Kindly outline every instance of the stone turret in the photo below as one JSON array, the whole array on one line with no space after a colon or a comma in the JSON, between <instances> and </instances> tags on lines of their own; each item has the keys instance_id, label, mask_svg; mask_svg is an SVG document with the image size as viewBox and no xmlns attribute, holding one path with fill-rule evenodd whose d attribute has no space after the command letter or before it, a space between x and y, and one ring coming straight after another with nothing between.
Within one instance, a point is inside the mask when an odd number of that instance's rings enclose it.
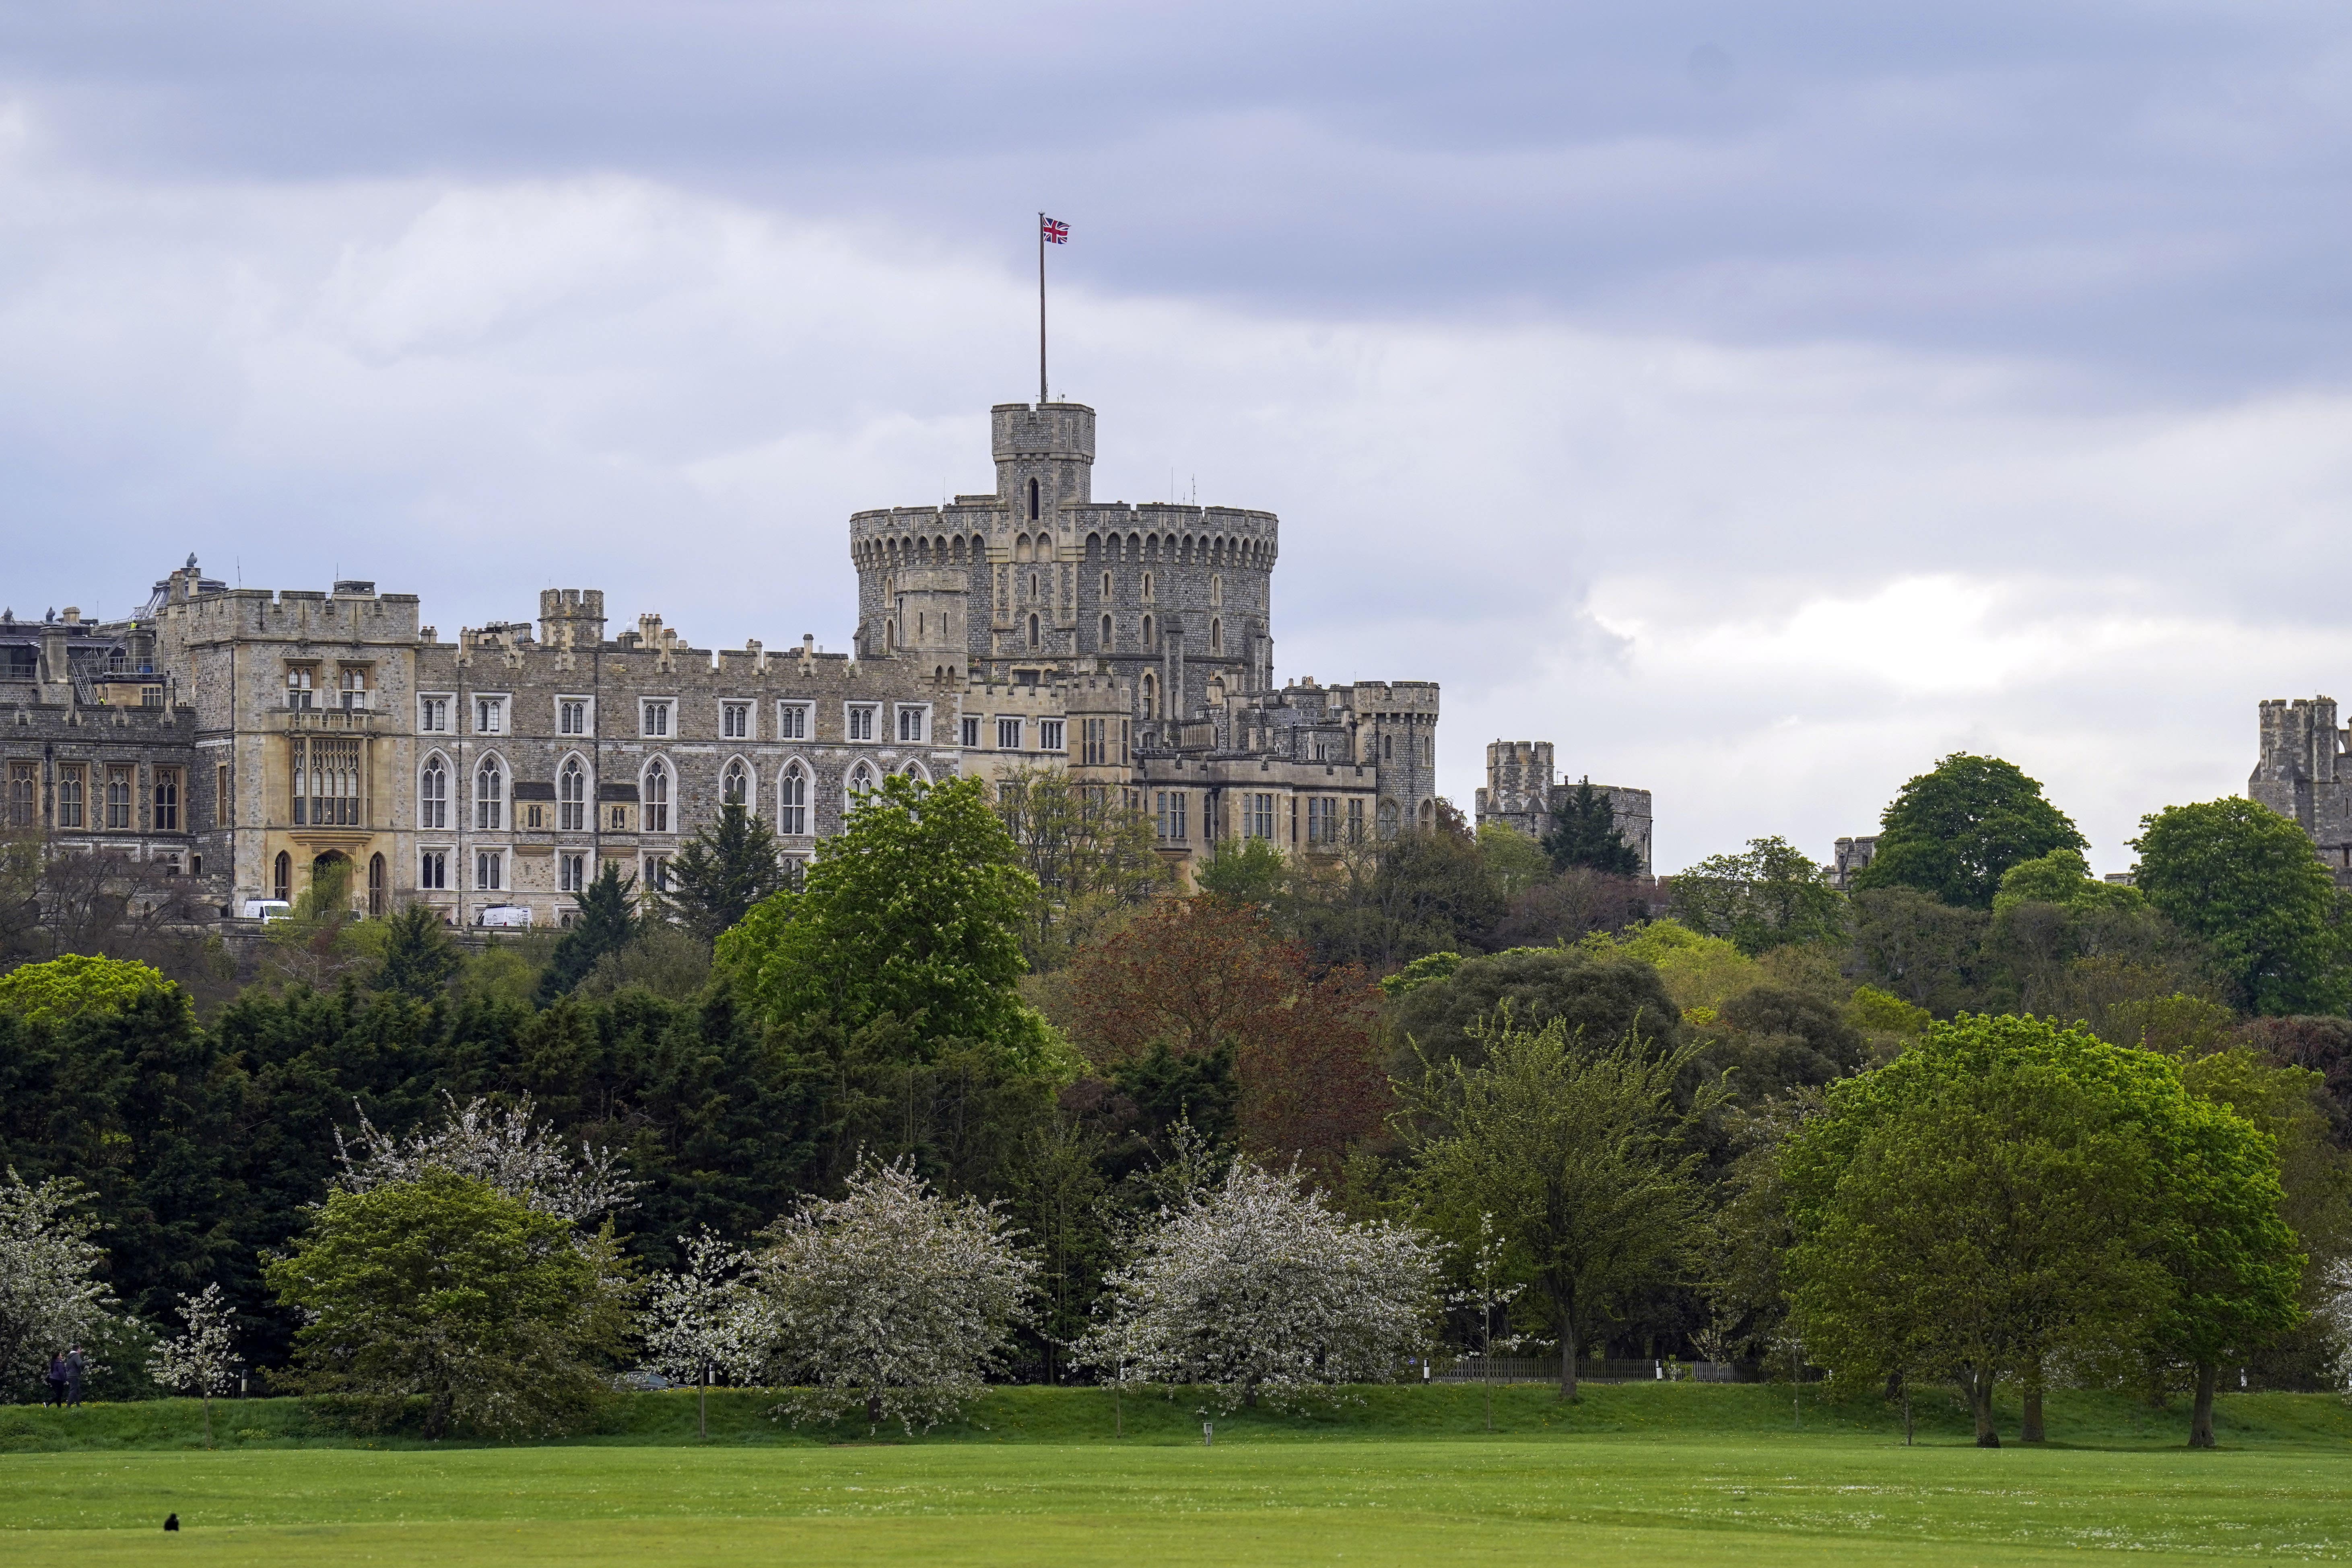
<instances>
[{"instance_id":1,"label":"stone turret","mask_svg":"<svg viewBox=\"0 0 2352 1568\"><path fill-rule=\"evenodd\" d=\"M2263 700L2259 708L2259 758L2248 784L2248 797L2298 823L2309 834L2339 882L2352 884L2352 778L2346 763L2347 735L2337 725L2337 705L2333 698L2320 696L2309 699Z\"/></svg>"},{"instance_id":2,"label":"stone turret","mask_svg":"<svg viewBox=\"0 0 2352 1568\"><path fill-rule=\"evenodd\" d=\"M1052 523L1059 508L1087 505L1091 500L1091 469L1096 452L1096 412L1078 404L1045 403L1040 405L1007 404L992 407L992 445L998 478L998 493L1016 529L1028 522Z\"/></svg>"}]
</instances>

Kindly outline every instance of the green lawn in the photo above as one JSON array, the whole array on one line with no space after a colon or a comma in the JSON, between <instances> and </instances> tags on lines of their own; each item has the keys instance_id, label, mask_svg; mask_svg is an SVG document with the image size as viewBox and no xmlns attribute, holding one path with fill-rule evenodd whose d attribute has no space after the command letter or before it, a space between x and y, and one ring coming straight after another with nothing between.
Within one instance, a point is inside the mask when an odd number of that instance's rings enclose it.
<instances>
[{"instance_id":1,"label":"green lawn","mask_svg":"<svg viewBox=\"0 0 2352 1568\"><path fill-rule=\"evenodd\" d=\"M1093 1391L1008 1391L984 1402L977 1425L921 1443L829 1443L760 1423L750 1395L715 1403L712 1443L690 1441L690 1398L633 1400L601 1439L539 1447L330 1446L279 1401L215 1407L227 1447L212 1453L183 1447L184 1406L129 1406L67 1414L8 1411L0 1461L0 1563L1010 1563L1123 1562L1144 1563L2080 1563L2084 1548L2172 1557L2352 1558L2352 1421L2338 1400L2262 1394L2224 1402L2222 1452L2179 1449L2177 1411L2143 1430L2128 1404L2080 1394L2053 1403L2053 1435L2075 1443L1979 1452L1948 1410L1930 1410L1921 1446L1906 1448L1876 1411L1810 1406L1802 1435L1770 1389L1601 1388L1566 1413L1532 1388L1507 1391L1497 1436L1480 1433L1475 1390L1388 1390L1337 1418L1220 1417L1218 1446L1203 1449L1190 1404L1129 1400L1127 1439L1108 1436L1108 1401ZM79 1421L83 1442L113 1426L108 1446L30 1451L41 1426ZM173 1538L157 1527L173 1510L187 1528Z\"/></svg>"}]
</instances>

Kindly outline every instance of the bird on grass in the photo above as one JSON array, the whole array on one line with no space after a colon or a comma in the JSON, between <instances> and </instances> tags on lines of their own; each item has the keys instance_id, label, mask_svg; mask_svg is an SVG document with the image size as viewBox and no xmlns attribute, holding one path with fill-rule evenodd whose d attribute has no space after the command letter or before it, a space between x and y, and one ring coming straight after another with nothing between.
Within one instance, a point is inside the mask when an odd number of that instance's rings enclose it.
<instances>
[{"instance_id":1,"label":"bird on grass","mask_svg":"<svg viewBox=\"0 0 2352 1568\"><path fill-rule=\"evenodd\" d=\"M180 1530L180 1523L176 1512L168 1514L163 1527L165 1531L175 1532Z\"/></svg>"}]
</instances>

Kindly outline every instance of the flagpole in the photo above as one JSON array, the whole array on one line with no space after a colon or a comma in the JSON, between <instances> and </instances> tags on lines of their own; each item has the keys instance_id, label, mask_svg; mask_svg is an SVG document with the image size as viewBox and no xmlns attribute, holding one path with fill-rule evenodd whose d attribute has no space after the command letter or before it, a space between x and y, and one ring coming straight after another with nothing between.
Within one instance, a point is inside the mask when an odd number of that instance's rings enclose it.
<instances>
[{"instance_id":1,"label":"flagpole","mask_svg":"<svg viewBox=\"0 0 2352 1568\"><path fill-rule=\"evenodd\" d=\"M1040 389L1039 403L1042 406L1048 400L1046 362L1045 220L1042 210L1038 215L1038 253L1040 354Z\"/></svg>"}]
</instances>

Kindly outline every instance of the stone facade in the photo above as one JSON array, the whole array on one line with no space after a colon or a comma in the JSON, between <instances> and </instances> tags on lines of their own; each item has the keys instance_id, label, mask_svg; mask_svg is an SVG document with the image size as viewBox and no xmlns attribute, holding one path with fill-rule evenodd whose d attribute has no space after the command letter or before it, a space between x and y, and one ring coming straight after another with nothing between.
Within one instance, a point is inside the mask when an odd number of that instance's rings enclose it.
<instances>
[{"instance_id":1,"label":"stone facade","mask_svg":"<svg viewBox=\"0 0 2352 1568\"><path fill-rule=\"evenodd\" d=\"M1497 740L1486 747L1486 784L1475 791L1475 823L1482 827L1491 822L1508 826L1540 839L1548 830L1550 815L1559 802L1575 791L1581 781L1560 782L1557 776L1552 742L1508 742ZM1645 789L1596 784L1592 788L1610 802L1615 831L1640 854L1642 876L1654 876L1652 794Z\"/></svg>"},{"instance_id":2,"label":"stone facade","mask_svg":"<svg viewBox=\"0 0 2352 1568\"><path fill-rule=\"evenodd\" d=\"M1874 859L1878 839L1876 835L1838 838L1834 842L1832 860L1829 868L1833 886L1840 891L1850 891L1854 879Z\"/></svg>"},{"instance_id":3,"label":"stone facade","mask_svg":"<svg viewBox=\"0 0 2352 1568\"><path fill-rule=\"evenodd\" d=\"M2259 759L2248 783L2247 796L2301 824L2340 883L2352 886L2352 764L2346 760L2352 735L2338 726L2336 702L2330 697L2263 700L2258 707Z\"/></svg>"},{"instance_id":4,"label":"stone facade","mask_svg":"<svg viewBox=\"0 0 2352 1568\"><path fill-rule=\"evenodd\" d=\"M75 608L37 623L0 616L0 832L37 837L56 848L119 854L171 875L207 876L196 827L211 816L209 792L196 766L195 714L182 679L159 669L153 629L140 623L103 626L83 622Z\"/></svg>"},{"instance_id":5,"label":"stone facade","mask_svg":"<svg viewBox=\"0 0 2352 1568\"><path fill-rule=\"evenodd\" d=\"M1002 405L992 412L997 489L948 506L859 512L850 521L860 616L847 654L797 647L697 648L652 614L612 633L598 589L545 589L536 620L467 628L446 642L421 621L419 599L352 579L324 592L231 589L189 564L163 580L137 617L106 627L0 626L16 708L8 764L102 768L95 754L58 764L49 731L101 731L121 743L151 805L160 778L177 778L181 826L136 839L142 853L183 854L218 881L221 902L299 894L320 862L349 863L355 903L370 910L421 900L460 926L520 906L541 925L567 919L574 889L605 865L655 886L678 847L735 798L767 818L793 858L837 829L849 798L893 771L937 779L1046 765L1126 795L1160 823L1162 853L1182 876L1224 837L1262 837L1303 854L1434 822L1437 689L1432 682L1274 685L1270 607L1277 521L1264 511L1093 501L1094 413L1081 405ZM43 823L56 821L52 772L35 776Z\"/></svg>"}]
</instances>

